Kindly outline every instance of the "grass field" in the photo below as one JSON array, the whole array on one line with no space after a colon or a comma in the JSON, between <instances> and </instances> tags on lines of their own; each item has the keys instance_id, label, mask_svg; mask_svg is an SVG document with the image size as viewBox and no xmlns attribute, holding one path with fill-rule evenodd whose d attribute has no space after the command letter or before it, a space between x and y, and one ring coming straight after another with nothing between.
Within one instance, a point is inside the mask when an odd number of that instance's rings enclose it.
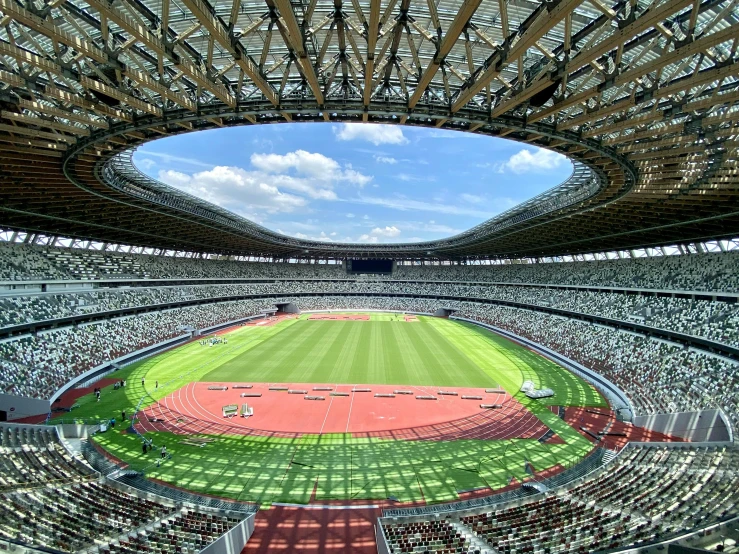
<instances>
[{"instance_id":1,"label":"grass field","mask_svg":"<svg viewBox=\"0 0 739 554\"><path fill-rule=\"evenodd\" d=\"M591 386L566 370L527 349L473 325L422 316L418 322L407 323L387 314L373 314L370 321L307 321L305 316L271 326L238 328L228 335L228 344L210 348L190 343L119 371L115 376L129 379L124 390L105 389L99 403L91 396L80 398L80 407L69 414L81 419L120 417L121 409L131 414L136 406L145 407L192 381L397 384L472 387L502 386L565 442L561 445L522 439L492 441L476 440L437 442L360 439L343 434L315 435L292 439L223 435L204 448L182 444L183 437L161 432L147 434L158 445L166 444L173 457L157 468L154 454L142 455L140 437L119 427L96 437L98 444L149 476L200 492L264 503L356 499L382 499L391 497L401 501L439 502L457 499L459 491L499 488L526 477L526 461L539 471L555 465L572 466L591 450L591 444L548 409L548 405L583 406L606 406L605 402ZM554 390L556 394L545 402L531 400L517 392L524 379Z\"/></svg>"},{"instance_id":2,"label":"grass field","mask_svg":"<svg viewBox=\"0 0 739 554\"><path fill-rule=\"evenodd\" d=\"M240 381L271 382L338 383L344 384L365 383L403 385L427 385L473 387L483 387L495 384L491 376L480 368L424 318L417 323L378 320L364 321L312 321L302 318L284 326L284 330L215 369L206 375L204 380L230 382Z\"/></svg>"}]
</instances>

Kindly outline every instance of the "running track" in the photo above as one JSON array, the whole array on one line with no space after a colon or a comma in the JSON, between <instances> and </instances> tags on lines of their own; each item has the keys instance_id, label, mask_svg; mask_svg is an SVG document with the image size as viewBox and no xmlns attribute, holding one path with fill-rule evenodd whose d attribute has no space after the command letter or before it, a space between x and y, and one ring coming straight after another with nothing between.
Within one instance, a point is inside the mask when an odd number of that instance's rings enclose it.
<instances>
[{"instance_id":1,"label":"running track","mask_svg":"<svg viewBox=\"0 0 739 554\"><path fill-rule=\"evenodd\" d=\"M444 388L458 392L458 396L438 395L439 387L407 387L383 385L343 385L283 384L291 389L307 390L308 394L325 396L325 401L306 401L301 394L289 394L285 391L270 391L269 387L277 384L254 384L252 389L231 389L224 391L207 390L212 383L194 383L184 386L146 409L138 418L137 428L142 431L168 431L180 434L226 434L297 438L305 434L350 433L354 436L401 440L434 440L540 438L549 430L542 422L506 393L485 393L483 389ZM221 411L222 405L240 404L246 402L255 408L254 417L223 419ZM331 397L329 391L312 391L314 386L331 386L334 390L350 392L347 397ZM398 395L394 398L375 397L374 393L389 393L396 389L412 390L414 395ZM240 392L261 392L261 398L240 398ZM480 409L480 403L503 405L500 409ZM461 400L462 395L482 395L484 400ZM416 400L415 395L434 395L438 400ZM351 392L355 388L370 388L372 392Z\"/></svg>"}]
</instances>

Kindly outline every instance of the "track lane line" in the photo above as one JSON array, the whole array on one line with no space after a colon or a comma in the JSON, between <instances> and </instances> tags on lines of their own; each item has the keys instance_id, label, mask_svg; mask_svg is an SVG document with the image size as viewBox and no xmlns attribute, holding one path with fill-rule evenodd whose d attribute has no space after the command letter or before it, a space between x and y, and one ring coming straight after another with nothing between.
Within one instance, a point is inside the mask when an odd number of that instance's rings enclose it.
<instances>
[{"instance_id":1,"label":"track lane line","mask_svg":"<svg viewBox=\"0 0 739 554\"><path fill-rule=\"evenodd\" d=\"M354 397L356 393L352 392L352 395L350 403L349 412L347 418L347 423L345 431L345 433L348 433L349 431L350 422L353 404ZM352 389L356 388L356 385L351 385Z\"/></svg>"},{"instance_id":2,"label":"track lane line","mask_svg":"<svg viewBox=\"0 0 739 554\"><path fill-rule=\"evenodd\" d=\"M335 397L330 395L330 402L322 425L319 431L319 435L323 435L323 430L332 406L333 400ZM335 391L337 385L333 383L333 386ZM348 428L348 423L347 426Z\"/></svg>"}]
</instances>

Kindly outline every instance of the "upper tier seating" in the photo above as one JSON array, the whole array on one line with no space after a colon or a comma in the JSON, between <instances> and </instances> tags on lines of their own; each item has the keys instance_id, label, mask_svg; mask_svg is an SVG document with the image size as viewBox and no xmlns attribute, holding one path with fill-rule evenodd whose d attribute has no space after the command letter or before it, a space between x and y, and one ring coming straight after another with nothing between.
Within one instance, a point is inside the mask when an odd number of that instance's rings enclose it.
<instances>
[{"instance_id":1,"label":"upper tier seating","mask_svg":"<svg viewBox=\"0 0 739 554\"><path fill-rule=\"evenodd\" d=\"M437 538L426 529L454 529L461 534L460 541L471 545L481 543L500 553L558 554L588 552L649 544L725 519L735 513L739 502L739 451L733 448L683 448L673 450L663 447L629 447L622 452L606 470L584 480L531 500L521 500L481 513L448 513L442 521L422 521L419 517L383 519L382 525L391 553L436 551ZM405 529L423 530L412 535ZM410 535L412 547L407 549Z\"/></svg>"},{"instance_id":2,"label":"upper tier seating","mask_svg":"<svg viewBox=\"0 0 739 554\"><path fill-rule=\"evenodd\" d=\"M4 243L0 243L0 281L132 279L211 278L279 278L283 277L320 278L346 278L346 273L341 265L258 263L146 255L63 248L50 248Z\"/></svg>"},{"instance_id":3,"label":"upper tier seating","mask_svg":"<svg viewBox=\"0 0 739 554\"><path fill-rule=\"evenodd\" d=\"M739 252L581 262L494 265L490 266L397 266L391 277L416 281L475 281L505 283L528 283L680 290L739 292ZM348 277L342 265L263 263L181 258L61 248L52 248L0 243L0 281L127 279L218 278L312 278L344 279Z\"/></svg>"}]
</instances>

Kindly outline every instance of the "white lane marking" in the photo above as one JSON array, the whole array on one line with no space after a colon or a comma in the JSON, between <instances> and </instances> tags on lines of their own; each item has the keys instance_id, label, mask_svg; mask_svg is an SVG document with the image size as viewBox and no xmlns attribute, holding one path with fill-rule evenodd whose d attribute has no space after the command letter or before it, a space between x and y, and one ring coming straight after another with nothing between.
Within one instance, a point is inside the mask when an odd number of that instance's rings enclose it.
<instances>
[{"instance_id":1,"label":"white lane marking","mask_svg":"<svg viewBox=\"0 0 739 554\"><path fill-rule=\"evenodd\" d=\"M352 392L350 407L349 413L347 419L347 423L345 431L345 433L348 433L348 429L349 429L351 415L353 403L354 395L357 393ZM353 390L356 386L356 384L352 385L351 386Z\"/></svg>"},{"instance_id":2,"label":"white lane marking","mask_svg":"<svg viewBox=\"0 0 739 554\"><path fill-rule=\"evenodd\" d=\"M330 402L322 425L319 432L319 436L323 434L323 430L329 414L332 404L334 396L330 396ZM337 385L333 385L335 390L336 386Z\"/></svg>"}]
</instances>

